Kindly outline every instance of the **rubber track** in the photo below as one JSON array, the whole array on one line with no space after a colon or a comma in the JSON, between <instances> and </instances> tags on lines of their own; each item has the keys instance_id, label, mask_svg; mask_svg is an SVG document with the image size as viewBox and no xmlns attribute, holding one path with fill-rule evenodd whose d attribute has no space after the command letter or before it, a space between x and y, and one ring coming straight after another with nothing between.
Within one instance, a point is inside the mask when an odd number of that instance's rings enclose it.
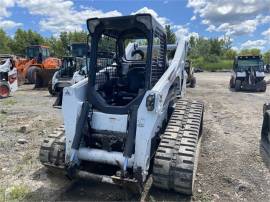
<instances>
[{"instance_id":1,"label":"rubber track","mask_svg":"<svg viewBox=\"0 0 270 202\"><path fill-rule=\"evenodd\" d=\"M199 151L199 147L198 144L202 128L203 110L203 104L199 102L187 100L179 99L176 104L176 106L165 131L161 136L161 141L155 156L153 170L153 185L160 188L168 190L173 190L180 193L190 195L192 194L197 165L197 159Z\"/></svg>"},{"instance_id":2,"label":"rubber track","mask_svg":"<svg viewBox=\"0 0 270 202\"><path fill-rule=\"evenodd\" d=\"M45 139L41 145L40 152L40 160L42 164L49 168L55 168L64 169L65 159L65 143L64 128L65 127L61 126L58 128L51 134Z\"/></svg>"}]
</instances>

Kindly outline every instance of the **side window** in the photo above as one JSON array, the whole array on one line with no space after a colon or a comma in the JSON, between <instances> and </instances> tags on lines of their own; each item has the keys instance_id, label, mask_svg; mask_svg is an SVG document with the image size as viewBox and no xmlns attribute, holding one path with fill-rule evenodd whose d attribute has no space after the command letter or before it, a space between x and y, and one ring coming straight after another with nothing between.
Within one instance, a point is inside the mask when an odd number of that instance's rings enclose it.
<instances>
[{"instance_id":1,"label":"side window","mask_svg":"<svg viewBox=\"0 0 270 202\"><path fill-rule=\"evenodd\" d=\"M129 61L141 61L145 62L147 57L147 52L148 42L146 38L134 39L126 38L124 41L125 55L125 59Z\"/></svg>"},{"instance_id":2,"label":"side window","mask_svg":"<svg viewBox=\"0 0 270 202\"><path fill-rule=\"evenodd\" d=\"M161 77L162 76L166 69L166 38L162 31L156 30L154 36L153 46L152 57L151 79L151 86L153 87L156 83Z\"/></svg>"},{"instance_id":3,"label":"side window","mask_svg":"<svg viewBox=\"0 0 270 202\"><path fill-rule=\"evenodd\" d=\"M47 50L46 52L47 49L46 48L42 48L42 56L46 58L47 56Z\"/></svg>"},{"instance_id":4,"label":"side window","mask_svg":"<svg viewBox=\"0 0 270 202\"><path fill-rule=\"evenodd\" d=\"M50 57L50 54L49 49L46 49L46 56L49 57Z\"/></svg>"},{"instance_id":5,"label":"side window","mask_svg":"<svg viewBox=\"0 0 270 202\"><path fill-rule=\"evenodd\" d=\"M98 45L97 62L97 71L99 71L103 69L106 69L113 64L113 59L112 54L113 56L116 50L116 39L105 35L102 35L99 41Z\"/></svg>"}]
</instances>

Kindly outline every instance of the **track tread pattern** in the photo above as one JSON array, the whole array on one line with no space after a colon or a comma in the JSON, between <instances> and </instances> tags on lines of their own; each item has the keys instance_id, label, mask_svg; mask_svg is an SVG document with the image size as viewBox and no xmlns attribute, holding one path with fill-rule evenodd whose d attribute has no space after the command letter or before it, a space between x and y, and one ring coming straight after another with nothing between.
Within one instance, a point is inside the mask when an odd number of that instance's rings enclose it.
<instances>
[{"instance_id":1,"label":"track tread pattern","mask_svg":"<svg viewBox=\"0 0 270 202\"><path fill-rule=\"evenodd\" d=\"M179 99L176 104L175 109L169 121L165 132L161 136L161 141L155 155L153 170L153 185L159 188L169 190L173 190L180 193L191 195L192 193L197 164L196 155L198 154L197 147L202 129L203 107L202 103L194 101Z\"/></svg>"},{"instance_id":2,"label":"track tread pattern","mask_svg":"<svg viewBox=\"0 0 270 202\"><path fill-rule=\"evenodd\" d=\"M59 128L55 129L52 133L48 135L48 137L44 139L42 144L41 145L39 156L40 158L40 162L47 167L55 169L55 168L64 169L65 165L65 143L64 128L65 127L61 126Z\"/></svg>"}]
</instances>

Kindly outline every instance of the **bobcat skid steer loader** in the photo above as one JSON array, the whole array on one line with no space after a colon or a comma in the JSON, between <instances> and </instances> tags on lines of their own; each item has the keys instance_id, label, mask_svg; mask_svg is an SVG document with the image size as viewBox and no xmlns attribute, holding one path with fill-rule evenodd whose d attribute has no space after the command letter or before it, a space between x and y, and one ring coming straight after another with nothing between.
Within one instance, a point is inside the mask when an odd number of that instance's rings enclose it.
<instances>
[{"instance_id":1,"label":"bobcat skid steer loader","mask_svg":"<svg viewBox=\"0 0 270 202\"><path fill-rule=\"evenodd\" d=\"M138 15L106 18L95 18L87 20L87 25L91 38L91 52L88 77L70 87L64 88L62 110L65 124L44 140L40 150L40 161L50 169L60 168L72 179L76 177L97 180L103 182L136 188L140 192L151 173L153 177L153 185L160 188L190 195L192 193L196 170L199 138L202 130L203 106L201 102L183 99L186 82L184 69L188 45L184 40L179 40L173 60L168 67L166 59L166 35L162 26L150 14L136 14ZM148 46L144 52L134 50L132 57L127 58L125 49L128 44L135 43ZM114 61L101 58L97 53L102 51L115 52ZM158 46L158 51L153 51L153 46Z\"/></svg>"}]
</instances>

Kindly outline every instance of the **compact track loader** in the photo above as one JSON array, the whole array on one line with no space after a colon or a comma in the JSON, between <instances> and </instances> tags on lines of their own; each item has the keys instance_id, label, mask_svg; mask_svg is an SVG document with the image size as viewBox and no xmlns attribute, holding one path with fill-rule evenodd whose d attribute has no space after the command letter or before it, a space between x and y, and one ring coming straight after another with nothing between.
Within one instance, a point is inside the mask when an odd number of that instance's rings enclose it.
<instances>
[{"instance_id":1,"label":"compact track loader","mask_svg":"<svg viewBox=\"0 0 270 202\"><path fill-rule=\"evenodd\" d=\"M43 141L40 151L40 161L50 169L60 168L72 179L78 177L96 180L109 183L136 188L140 192L151 173L153 177L153 185L160 188L190 195L192 193L199 151L199 140L202 130L203 106L201 102L184 99L186 82L185 63L188 48L188 44L183 40L179 40L173 59L168 66L166 54L167 47L165 30L150 14L136 14L138 15L107 18L95 18L87 20L87 25L91 38L91 52L88 77L72 86L64 88L62 110L65 125L57 129ZM125 49L131 43L146 45L145 51L137 50L135 45L131 57L127 57ZM101 57L97 53L103 51L116 53L113 60ZM153 47L158 47L155 52Z\"/></svg>"},{"instance_id":2,"label":"compact track loader","mask_svg":"<svg viewBox=\"0 0 270 202\"><path fill-rule=\"evenodd\" d=\"M69 47L69 53L68 55L63 57L61 65L59 70L55 72L53 76L51 81L49 83L48 89L51 95L63 94L62 93L63 87L74 85L73 76L76 71L80 71L81 76L80 80L81 79L85 78L87 72L86 71L86 59L88 52L88 45L85 43L72 43ZM85 70L82 68L85 67Z\"/></svg>"},{"instance_id":3,"label":"compact track loader","mask_svg":"<svg viewBox=\"0 0 270 202\"><path fill-rule=\"evenodd\" d=\"M8 58L0 60L0 99L8 97L10 94L10 93L14 92L18 89L17 70L15 67L15 64L12 58Z\"/></svg>"},{"instance_id":4,"label":"compact track loader","mask_svg":"<svg viewBox=\"0 0 270 202\"><path fill-rule=\"evenodd\" d=\"M236 92L237 91L246 91L265 92L266 90L267 84L265 80L264 79L265 76L264 71L264 66L263 61L261 56L237 56L234 61L233 68L233 72L230 81L230 88L234 88Z\"/></svg>"}]
</instances>

